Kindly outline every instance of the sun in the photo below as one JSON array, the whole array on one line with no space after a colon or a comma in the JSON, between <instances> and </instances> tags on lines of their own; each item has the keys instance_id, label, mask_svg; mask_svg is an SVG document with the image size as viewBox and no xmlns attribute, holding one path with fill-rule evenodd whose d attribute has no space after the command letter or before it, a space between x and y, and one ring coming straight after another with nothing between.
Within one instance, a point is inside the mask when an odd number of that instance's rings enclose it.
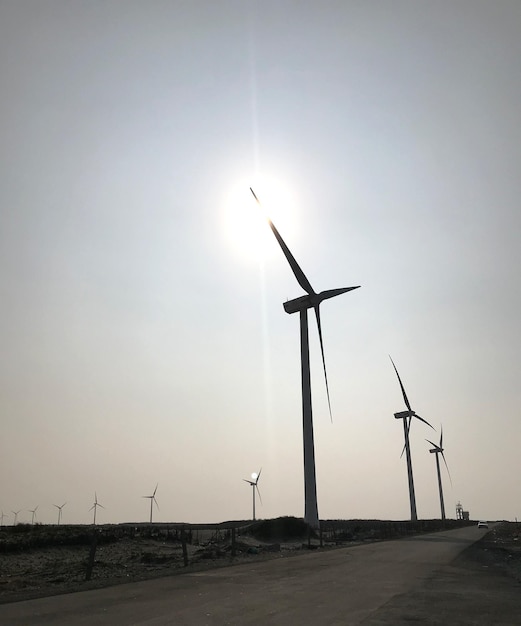
<instances>
[{"instance_id":1,"label":"sun","mask_svg":"<svg viewBox=\"0 0 521 626\"><path fill-rule=\"evenodd\" d=\"M231 186L225 198L224 229L227 244L238 254L243 257L262 260L276 252L278 247L266 218L270 218L283 235L291 240L296 230L295 207L295 197L287 185L272 177L260 176L255 176L250 178L239 181ZM259 206L249 188L252 188L260 202Z\"/></svg>"}]
</instances>

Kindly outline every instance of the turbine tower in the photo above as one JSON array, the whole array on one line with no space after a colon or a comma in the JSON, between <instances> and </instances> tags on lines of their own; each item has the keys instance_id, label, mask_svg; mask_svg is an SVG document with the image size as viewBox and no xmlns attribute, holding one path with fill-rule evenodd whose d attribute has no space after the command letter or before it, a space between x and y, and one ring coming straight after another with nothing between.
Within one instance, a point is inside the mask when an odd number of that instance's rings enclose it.
<instances>
[{"instance_id":1,"label":"turbine tower","mask_svg":"<svg viewBox=\"0 0 521 626\"><path fill-rule=\"evenodd\" d=\"M441 512L441 519L446 520L445 513L443 493L441 473L439 459L439 454L441 454L447 470L450 479L452 484L450 473L447 463L445 459L443 445L443 431L441 427L440 434L440 441L438 445L429 440L425 440L434 447L429 452L435 454L437 471Z\"/></svg>"},{"instance_id":2,"label":"turbine tower","mask_svg":"<svg viewBox=\"0 0 521 626\"><path fill-rule=\"evenodd\" d=\"M27 510L32 513L32 519L31 524L34 525L35 520L36 516L36 512L38 508L38 506L36 506L35 509L31 510Z\"/></svg>"},{"instance_id":3,"label":"turbine tower","mask_svg":"<svg viewBox=\"0 0 521 626\"><path fill-rule=\"evenodd\" d=\"M159 509L157 501L155 497L156 492L158 487L158 483L157 483L155 488L153 494L148 496L143 496L141 497L150 499L150 523L152 523L153 505L154 502L159 511Z\"/></svg>"},{"instance_id":4,"label":"turbine tower","mask_svg":"<svg viewBox=\"0 0 521 626\"><path fill-rule=\"evenodd\" d=\"M284 309L288 314L299 313L300 322L301 366L303 428L305 503L305 522L315 529L319 529L319 520L316 487L316 481L314 447L310 371L308 320L308 309L313 308L315 312L323 366L330 418L332 416L324 352L320 312L319 307L323 301L358 288L359 286L327 290L320 293L316 293L271 220L267 217L269 225L283 252L298 283L307 294L284 303ZM260 202L253 190L249 188L259 206Z\"/></svg>"},{"instance_id":5,"label":"turbine tower","mask_svg":"<svg viewBox=\"0 0 521 626\"><path fill-rule=\"evenodd\" d=\"M61 520L62 512L63 507L68 503L65 503L60 506L54 504L52 505L58 509L58 519L57 524L59 525Z\"/></svg>"},{"instance_id":6,"label":"turbine tower","mask_svg":"<svg viewBox=\"0 0 521 626\"><path fill-rule=\"evenodd\" d=\"M399 374L397 369L391 357L389 357L398 378L403 397L407 410L393 414L395 418L403 420L405 444L403 450L406 454L410 502L411 520L416 522L417 516L416 503L413 476L411 454L410 449L409 434L412 418L415 417L429 426L433 428L426 420L419 416L416 412L412 410Z\"/></svg>"},{"instance_id":7,"label":"turbine tower","mask_svg":"<svg viewBox=\"0 0 521 626\"><path fill-rule=\"evenodd\" d=\"M3 526L3 521L5 517L7 517L8 516L4 514L2 510L1 512L0 517L0 526Z\"/></svg>"},{"instance_id":8,"label":"turbine tower","mask_svg":"<svg viewBox=\"0 0 521 626\"><path fill-rule=\"evenodd\" d=\"M256 489L261 503L262 505L262 501L259 489L258 488L258 482L261 474L262 468L261 468L258 473L253 472L251 475L251 480L243 479L243 481L247 482L252 487L253 501L253 521L257 520L256 519L255 506L256 503L255 492Z\"/></svg>"},{"instance_id":9,"label":"turbine tower","mask_svg":"<svg viewBox=\"0 0 521 626\"><path fill-rule=\"evenodd\" d=\"M94 510L93 520L93 524L96 525L96 512L98 507L105 508L104 506L97 502L97 494L95 491L95 500L93 505L89 511L92 510Z\"/></svg>"}]
</instances>

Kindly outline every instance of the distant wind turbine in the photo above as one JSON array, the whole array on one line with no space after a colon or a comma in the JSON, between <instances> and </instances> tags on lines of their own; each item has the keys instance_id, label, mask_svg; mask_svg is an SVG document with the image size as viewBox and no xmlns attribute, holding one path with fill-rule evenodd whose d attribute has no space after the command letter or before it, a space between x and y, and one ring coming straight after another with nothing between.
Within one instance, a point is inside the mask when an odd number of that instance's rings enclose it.
<instances>
[{"instance_id":1,"label":"distant wind turbine","mask_svg":"<svg viewBox=\"0 0 521 626\"><path fill-rule=\"evenodd\" d=\"M253 521L257 520L256 519L255 506L256 502L255 491L256 489L261 503L262 504L261 494L258 488L258 482L261 474L262 468L261 468L258 473L251 473L251 480L243 479L243 481L247 482L252 487L253 501Z\"/></svg>"},{"instance_id":2,"label":"distant wind turbine","mask_svg":"<svg viewBox=\"0 0 521 626\"><path fill-rule=\"evenodd\" d=\"M58 519L57 524L59 525L61 520L62 512L63 507L68 503L65 503L60 506L54 504L52 505L58 509Z\"/></svg>"},{"instance_id":3,"label":"distant wind turbine","mask_svg":"<svg viewBox=\"0 0 521 626\"><path fill-rule=\"evenodd\" d=\"M3 511L1 511L0 516L0 526L3 526L3 521L5 517L7 517L8 516L4 514Z\"/></svg>"},{"instance_id":4,"label":"distant wind turbine","mask_svg":"<svg viewBox=\"0 0 521 626\"><path fill-rule=\"evenodd\" d=\"M153 509L153 504L155 503L159 511L159 509L157 501L155 497L156 492L158 487L158 483L157 483L155 488L153 494L148 496L143 496L141 497L150 499L150 523L152 523Z\"/></svg>"},{"instance_id":5,"label":"distant wind turbine","mask_svg":"<svg viewBox=\"0 0 521 626\"><path fill-rule=\"evenodd\" d=\"M300 319L301 366L304 455L305 511L305 521L313 528L317 529L319 525L318 505L317 499L313 426L311 392L309 348L308 317L307 311L310 307L314 309L317 324L327 396L330 418L332 415L324 351L320 313L319 307L323 301L358 288L359 286L327 290L320 293L316 293L279 233L270 218L266 216L270 227L284 254L297 281L307 294L282 304L287 314L299 313ZM260 202L252 188L250 190L260 207Z\"/></svg>"},{"instance_id":6,"label":"distant wind turbine","mask_svg":"<svg viewBox=\"0 0 521 626\"><path fill-rule=\"evenodd\" d=\"M416 502L413 477L411 453L410 449L409 434L412 418L415 417L432 428L433 428L428 422L417 414L411 407L398 371L391 357L389 357L398 378L403 397L407 410L400 412L394 414L395 419L403 419L405 444L402 451L406 452L408 478L410 502L411 520L416 522L417 518Z\"/></svg>"},{"instance_id":7,"label":"distant wind turbine","mask_svg":"<svg viewBox=\"0 0 521 626\"><path fill-rule=\"evenodd\" d=\"M425 440L434 447L429 452L435 454L438 480L440 502L441 512L441 516L442 520L445 520L445 513L443 493L441 473L439 459L439 454L441 454L447 470L450 479L452 484L450 473L444 454L443 443L443 431L441 427L440 436L440 441L438 445L429 440Z\"/></svg>"},{"instance_id":8,"label":"distant wind turbine","mask_svg":"<svg viewBox=\"0 0 521 626\"><path fill-rule=\"evenodd\" d=\"M105 508L104 506L97 502L97 494L95 491L95 500L93 505L89 511L92 510L94 510L93 520L93 524L96 525L96 512L98 507Z\"/></svg>"},{"instance_id":9,"label":"distant wind turbine","mask_svg":"<svg viewBox=\"0 0 521 626\"><path fill-rule=\"evenodd\" d=\"M13 525L16 525L17 523L17 517L20 511L20 510L16 511L12 511L12 512L14 515L14 520Z\"/></svg>"},{"instance_id":10,"label":"distant wind turbine","mask_svg":"<svg viewBox=\"0 0 521 626\"><path fill-rule=\"evenodd\" d=\"M32 521L31 523L33 526L36 518L36 512L38 508L38 506L36 506L35 509L31 510L27 510L32 513Z\"/></svg>"}]
</instances>

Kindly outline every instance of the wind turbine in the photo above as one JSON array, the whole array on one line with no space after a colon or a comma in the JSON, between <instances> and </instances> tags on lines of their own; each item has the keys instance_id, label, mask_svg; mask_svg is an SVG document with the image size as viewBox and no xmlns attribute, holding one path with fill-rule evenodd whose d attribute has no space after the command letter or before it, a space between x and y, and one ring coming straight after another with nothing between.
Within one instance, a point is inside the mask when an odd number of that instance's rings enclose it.
<instances>
[{"instance_id":1,"label":"wind turbine","mask_svg":"<svg viewBox=\"0 0 521 626\"><path fill-rule=\"evenodd\" d=\"M429 426L433 428L426 420L421 417L412 409L399 374L397 369L391 357L389 357L398 378L403 397L407 410L393 414L396 419L403 419L405 444L403 450L406 454L408 478L410 502L411 520L416 522L417 518L416 502L413 477L411 453L410 449L409 434L412 418L415 417Z\"/></svg>"},{"instance_id":2,"label":"wind turbine","mask_svg":"<svg viewBox=\"0 0 521 626\"><path fill-rule=\"evenodd\" d=\"M3 526L3 520L6 516L7 517L3 512L4 511L1 511L0 516L0 526Z\"/></svg>"},{"instance_id":3,"label":"wind turbine","mask_svg":"<svg viewBox=\"0 0 521 626\"><path fill-rule=\"evenodd\" d=\"M89 511L92 510L94 510L93 520L93 524L96 525L96 515L97 507L105 508L104 506L97 502L97 495L95 491L95 500L93 505Z\"/></svg>"},{"instance_id":4,"label":"wind turbine","mask_svg":"<svg viewBox=\"0 0 521 626\"><path fill-rule=\"evenodd\" d=\"M32 513L32 520L31 524L34 525L34 523L36 516L36 512L38 508L38 506L36 506L35 509L31 510L27 510Z\"/></svg>"},{"instance_id":5,"label":"wind turbine","mask_svg":"<svg viewBox=\"0 0 521 626\"><path fill-rule=\"evenodd\" d=\"M152 521L153 503L155 503L159 511L159 509L157 501L155 497L156 492L158 487L158 483L157 483L155 488L153 494L148 496L141 496L144 498L149 498L150 500L150 523L152 523Z\"/></svg>"},{"instance_id":6,"label":"wind turbine","mask_svg":"<svg viewBox=\"0 0 521 626\"><path fill-rule=\"evenodd\" d=\"M335 289L316 293L279 233L270 218L266 216L270 227L282 250L298 283L307 294L284 303L284 309L288 314L299 313L300 321L301 366L304 456L305 510L305 520L312 528L319 529L319 520L316 487L316 481L314 447L309 352L308 309L313 308L315 312L321 351L330 418L332 416L325 359L319 306L323 301L355 289L360 286ZM259 206L260 202L253 190L249 188Z\"/></svg>"},{"instance_id":7,"label":"wind turbine","mask_svg":"<svg viewBox=\"0 0 521 626\"><path fill-rule=\"evenodd\" d=\"M57 523L59 526L61 519L62 511L63 507L68 503L65 503L60 506L54 504L52 505L58 509L58 519Z\"/></svg>"},{"instance_id":8,"label":"wind turbine","mask_svg":"<svg viewBox=\"0 0 521 626\"><path fill-rule=\"evenodd\" d=\"M435 454L437 471L440 501L441 513L441 519L445 521L445 513L442 483L440 467L439 458L439 454L441 454L447 470L450 479L452 484L450 473L447 463L444 456L443 441L443 431L441 427L439 446L436 444L429 440L425 440L434 447L429 452Z\"/></svg>"},{"instance_id":9,"label":"wind turbine","mask_svg":"<svg viewBox=\"0 0 521 626\"><path fill-rule=\"evenodd\" d=\"M15 526L17 523L17 517L20 511L20 510L16 511L12 511L12 512L14 515L14 520L13 525Z\"/></svg>"},{"instance_id":10,"label":"wind turbine","mask_svg":"<svg viewBox=\"0 0 521 626\"><path fill-rule=\"evenodd\" d=\"M255 510L255 491L256 489L261 503L262 505L262 501L259 489L258 488L258 482L261 474L262 468L261 468L258 473L253 472L251 475L251 480L245 479L242 480L246 482L252 486L253 500L253 521L257 520L256 519Z\"/></svg>"}]
</instances>

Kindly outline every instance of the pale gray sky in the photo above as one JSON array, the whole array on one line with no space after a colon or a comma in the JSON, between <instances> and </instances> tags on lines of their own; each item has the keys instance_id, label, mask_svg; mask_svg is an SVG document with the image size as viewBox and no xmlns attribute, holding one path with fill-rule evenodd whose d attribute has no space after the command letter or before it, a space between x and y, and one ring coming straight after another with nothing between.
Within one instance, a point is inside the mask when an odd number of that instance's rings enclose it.
<instances>
[{"instance_id":1,"label":"pale gray sky","mask_svg":"<svg viewBox=\"0 0 521 626\"><path fill-rule=\"evenodd\" d=\"M40 521L53 522L64 501L63 522L90 522L94 490L105 509L98 512L99 522L147 520L150 493L159 481L157 521L207 522L247 518L251 513L251 488L241 480L262 467L260 516L303 515L303 477L298 318L285 314L281 303L302 293L273 237L265 257L253 252L252 233L231 228L230 190L244 186L243 214L258 210L246 190L259 173L282 183L292 199L272 217L316 290L361 284L359 290L323 304L322 317L334 421L329 420L315 326L311 325L314 411L319 513L322 518L408 518L409 512L402 425L392 415L405 407L388 355L393 355L414 408L438 429L438 434L415 422L411 435L419 517L439 516L435 463L424 437L437 441L441 423L453 487L445 475L445 501L450 517L459 499L474 518L520 518L520 318L521 4L518 0L301 1L52 1L0 0L0 294L1 510L22 510L18 520L28 521L36 504Z\"/></svg>"}]
</instances>

